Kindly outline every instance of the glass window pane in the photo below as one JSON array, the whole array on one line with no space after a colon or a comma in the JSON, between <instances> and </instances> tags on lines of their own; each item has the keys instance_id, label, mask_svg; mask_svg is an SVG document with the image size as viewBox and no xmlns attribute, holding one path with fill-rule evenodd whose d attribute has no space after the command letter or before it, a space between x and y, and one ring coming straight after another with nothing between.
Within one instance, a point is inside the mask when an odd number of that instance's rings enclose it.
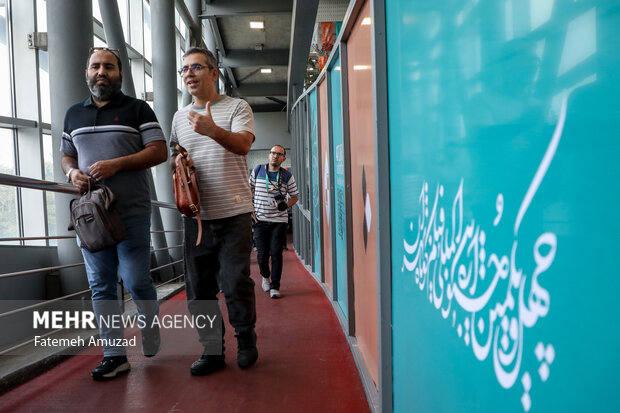
<instances>
[{"instance_id":1,"label":"glass window pane","mask_svg":"<svg viewBox=\"0 0 620 413\"><path fill-rule=\"evenodd\" d=\"M120 16L122 26L125 40L127 42L129 42L129 38L128 15L128 9L127 0L117 0L118 8Z\"/></svg>"},{"instance_id":2,"label":"glass window pane","mask_svg":"<svg viewBox=\"0 0 620 413\"><path fill-rule=\"evenodd\" d=\"M5 2L0 1L0 115L8 116L12 116L11 102L10 73L9 53L8 42L8 29L7 10Z\"/></svg>"},{"instance_id":3,"label":"glass window pane","mask_svg":"<svg viewBox=\"0 0 620 413\"><path fill-rule=\"evenodd\" d=\"M0 238L19 237L17 211L17 188L10 186L0 184ZM0 128L0 145L3 149L0 153L0 173L15 175L14 158L14 150L13 131L9 129L4 129ZM18 244L18 242L0 242L0 244Z\"/></svg>"},{"instance_id":4,"label":"glass window pane","mask_svg":"<svg viewBox=\"0 0 620 413\"><path fill-rule=\"evenodd\" d=\"M46 1L44 0L37 0L36 6L37 20L37 31L42 32L47 32L46 8Z\"/></svg>"},{"instance_id":5,"label":"glass window pane","mask_svg":"<svg viewBox=\"0 0 620 413\"><path fill-rule=\"evenodd\" d=\"M40 87L41 109L41 121L47 123L51 123L50 91L49 78L48 58L48 54L46 51L38 50L39 58L39 75Z\"/></svg>"},{"instance_id":6,"label":"glass window pane","mask_svg":"<svg viewBox=\"0 0 620 413\"><path fill-rule=\"evenodd\" d=\"M47 181L54 181L53 164L53 149L52 136L48 134L43 134L43 145L44 167L44 179ZM55 196L54 192L46 191L47 224L49 236L57 236L55 207ZM50 245L58 245L55 239L50 241Z\"/></svg>"},{"instance_id":7,"label":"glass window pane","mask_svg":"<svg viewBox=\"0 0 620 413\"><path fill-rule=\"evenodd\" d=\"M150 62L152 61L151 31L151 24L150 5L144 0L143 2L144 24L144 58Z\"/></svg>"},{"instance_id":8,"label":"glass window pane","mask_svg":"<svg viewBox=\"0 0 620 413\"><path fill-rule=\"evenodd\" d=\"M99 6L98 0L92 0L92 3L93 17L99 21L100 22L102 22L102 19Z\"/></svg>"},{"instance_id":9,"label":"glass window pane","mask_svg":"<svg viewBox=\"0 0 620 413\"><path fill-rule=\"evenodd\" d=\"M97 36L93 36L93 43L94 47L106 47L107 45L105 42L98 37Z\"/></svg>"}]
</instances>

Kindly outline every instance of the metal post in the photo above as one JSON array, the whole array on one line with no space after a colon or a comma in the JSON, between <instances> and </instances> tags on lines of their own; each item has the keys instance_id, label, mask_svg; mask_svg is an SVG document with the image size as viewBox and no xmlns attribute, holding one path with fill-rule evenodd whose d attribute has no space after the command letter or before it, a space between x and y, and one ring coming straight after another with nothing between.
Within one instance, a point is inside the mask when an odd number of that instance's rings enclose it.
<instances>
[{"instance_id":1,"label":"metal post","mask_svg":"<svg viewBox=\"0 0 620 413\"><path fill-rule=\"evenodd\" d=\"M129 96L136 97L135 89L133 81L130 63L128 57L118 5L117 0L99 0L99 6L102 18L107 43L108 47L119 49L123 70L123 76L122 89L123 93Z\"/></svg>"},{"instance_id":2,"label":"metal post","mask_svg":"<svg viewBox=\"0 0 620 413\"><path fill-rule=\"evenodd\" d=\"M54 179L58 182L65 182L66 178L61 166L61 155L58 149L61 143L65 113L70 106L85 99L89 94L85 79L85 72L89 49L93 43L92 2L80 0L47 0L47 22L66 22L62 24L48 24L48 46L52 135L53 147ZM61 294L84 290L88 285L83 268L61 270ZM67 229L69 221L69 202L73 196L55 193L57 229L58 235L71 235ZM74 239L58 239L58 265L76 263L83 259Z\"/></svg>"},{"instance_id":3,"label":"metal post","mask_svg":"<svg viewBox=\"0 0 620 413\"><path fill-rule=\"evenodd\" d=\"M177 103L175 37L175 0L160 0L151 3L152 44L158 46L153 48L152 64L153 70L154 104L154 109L161 126L168 139L171 128L173 116L178 107ZM174 203L174 197L172 187L172 174L168 162L156 166L155 187L160 201ZM178 212L165 210L162 214L164 226L170 229L181 229L178 219ZM180 233L171 233L166 237L169 245L177 245L182 243ZM178 260L181 256L182 251L171 250L171 255Z\"/></svg>"}]
</instances>

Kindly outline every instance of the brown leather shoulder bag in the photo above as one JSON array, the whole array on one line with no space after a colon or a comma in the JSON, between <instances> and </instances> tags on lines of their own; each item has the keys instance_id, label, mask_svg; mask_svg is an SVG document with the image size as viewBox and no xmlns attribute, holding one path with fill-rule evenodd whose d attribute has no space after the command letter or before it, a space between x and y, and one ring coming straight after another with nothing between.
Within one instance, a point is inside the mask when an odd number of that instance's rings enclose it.
<instances>
[{"instance_id":1,"label":"brown leather shoulder bag","mask_svg":"<svg viewBox=\"0 0 620 413\"><path fill-rule=\"evenodd\" d=\"M190 168L187 164L187 151L182 147L177 144L177 148L180 152L175 159L176 167L173 177L173 185L175 196L175 200L178 210L184 215L188 217L197 217L198 227L198 232L196 246L200 245L202 234L202 224L200 216L200 199L196 173L193 166Z\"/></svg>"}]
</instances>

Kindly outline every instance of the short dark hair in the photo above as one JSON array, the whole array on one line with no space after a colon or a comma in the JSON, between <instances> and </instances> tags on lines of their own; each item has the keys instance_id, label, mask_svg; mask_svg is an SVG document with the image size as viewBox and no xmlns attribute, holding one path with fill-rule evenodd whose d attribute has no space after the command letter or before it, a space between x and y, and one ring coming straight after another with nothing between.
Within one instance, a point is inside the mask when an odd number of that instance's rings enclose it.
<instances>
[{"instance_id":1,"label":"short dark hair","mask_svg":"<svg viewBox=\"0 0 620 413\"><path fill-rule=\"evenodd\" d=\"M94 53L101 51L106 51L112 54L116 57L118 68L119 66L119 71L123 72L122 71L122 62L119 55L114 51L112 50L118 50L116 49L111 50L107 48L91 48L91 49L87 58L86 69L88 69L90 64L90 59Z\"/></svg>"},{"instance_id":2,"label":"short dark hair","mask_svg":"<svg viewBox=\"0 0 620 413\"><path fill-rule=\"evenodd\" d=\"M181 58L185 58L190 55L193 54L199 53L204 55L206 59L207 64L212 68L217 68L217 60L213 53L209 50L205 48L197 47L192 47L186 51Z\"/></svg>"},{"instance_id":3,"label":"short dark hair","mask_svg":"<svg viewBox=\"0 0 620 413\"><path fill-rule=\"evenodd\" d=\"M284 156L286 156L286 150L284 146L279 144L276 144L271 147L273 147L277 146L282 148Z\"/></svg>"}]
</instances>

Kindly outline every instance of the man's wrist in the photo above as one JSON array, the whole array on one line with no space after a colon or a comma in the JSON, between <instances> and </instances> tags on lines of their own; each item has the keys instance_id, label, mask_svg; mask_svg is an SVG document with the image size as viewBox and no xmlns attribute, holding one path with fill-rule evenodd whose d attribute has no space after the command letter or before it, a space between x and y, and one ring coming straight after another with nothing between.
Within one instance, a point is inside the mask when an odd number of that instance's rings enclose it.
<instances>
[{"instance_id":1,"label":"man's wrist","mask_svg":"<svg viewBox=\"0 0 620 413\"><path fill-rule=\"evenodd\" d=\"M77 168L71 167L66 174L67 180L67 182L71 183L72 182L71 177L71 173Z\"/></svg>"}]
</instances>

